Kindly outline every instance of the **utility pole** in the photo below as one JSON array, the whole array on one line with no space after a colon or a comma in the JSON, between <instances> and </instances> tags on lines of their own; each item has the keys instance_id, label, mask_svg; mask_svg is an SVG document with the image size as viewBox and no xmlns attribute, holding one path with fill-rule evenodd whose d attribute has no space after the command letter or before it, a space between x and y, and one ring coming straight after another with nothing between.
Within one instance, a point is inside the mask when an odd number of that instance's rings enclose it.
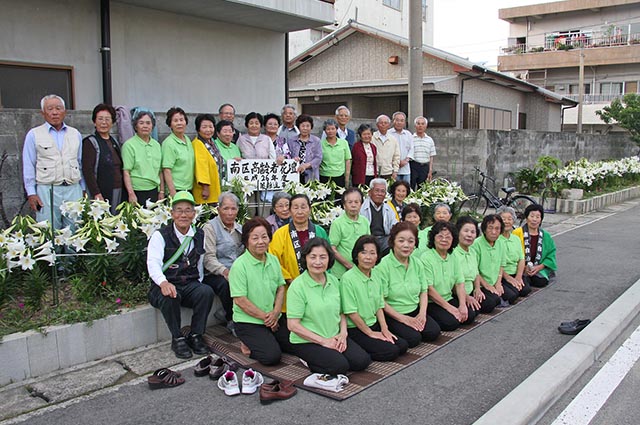
<instances>
[{"instance_id":1,"label":"utility pole","mask_svg":"<svg viewBox=\"0 0 640 425\"><path fill-rule=\"evenodd\" d=\"M577 123L577 127L576 134L582 134L583 111L584 91L584 54L582 46L579 52L579 71L578 98Z\"/></svg>"},{"instance_id":2,"label":"utility pole","mask_svg":"<svg viewBox=\"0 0 640 425\"><path fill-rule=\"evenodd\" d=\"M423 78L422 74L423 64L422 43L422 4L421 0L409 0L409 58L408 62L409 66L408 97L408 110L407 123L413 131L414 129L413 120L418 116L423 116Z\"/></svg>"}]
</instances>

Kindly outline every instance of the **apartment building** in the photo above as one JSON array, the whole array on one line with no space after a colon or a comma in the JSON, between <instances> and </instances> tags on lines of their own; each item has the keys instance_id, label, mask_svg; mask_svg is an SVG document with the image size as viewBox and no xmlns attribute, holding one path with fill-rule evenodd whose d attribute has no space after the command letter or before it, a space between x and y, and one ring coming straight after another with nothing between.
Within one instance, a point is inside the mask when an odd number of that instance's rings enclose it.
<instances>
[{"instance_id":1,"label":"apartment building","mask_svg":"<svg viewBox=\"0 0 640 425\"><path fill-rule=\"evenodd\" d=\"M506 46L502 48L498 60L498 69L572 99L579 100L579 74L580 56L583 55L584 73L583 132L602 133L620 130L617 126L607 126L594 112L626 93L637 93L640 77L640 1L620 0L568 0L548 3L500 9L499 18L510 23L510 36ZM564 131L574 131L578 120L577 108L564 110Z\"/></svg>"}]
</instances>

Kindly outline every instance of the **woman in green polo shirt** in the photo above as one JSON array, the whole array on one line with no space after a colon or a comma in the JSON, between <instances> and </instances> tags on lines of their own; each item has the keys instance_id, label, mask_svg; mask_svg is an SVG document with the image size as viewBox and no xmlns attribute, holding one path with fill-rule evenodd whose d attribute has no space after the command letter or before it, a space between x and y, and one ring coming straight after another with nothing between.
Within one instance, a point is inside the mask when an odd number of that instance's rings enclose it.
<instances>
[{"instance_id":1,"label":"woman in green polo shirt","mask_svg":"<svg viewBox=\"0 0 640 425\"><path fill-rule=\"evenodd\" d=\"M457 257L453 255L453 251L458 244L458 234L454 225L447 221L437 221L433 226L428 235L427 251L421 257L424 264L427 281L433 282L428 291L430 300L429 313L444 331L452 331L456 329L462 324L471 324L475 319L475 311L467 308L466 299L465 280L463 272Z\"/></svg>"},{"instance_id":2,"label":"woman in green polo shirt","mask_svg":"<svg viewBox=\"0 0 640 425\"><path fill-rule=\"evenodd\" d=\"M410 347L415 347L422 341L433 341L440 335L440 326L427 314L428 300L428 285L421 260L411 256L418 243L418 230L416 226L406 221L398 223L391 228L389 239L390 253L382 259L376 270L381 278L385 300L384 311L389 330L400 338L405 339Z\"/></svg>"},{"instance_id":3,"label":"woman in green polo shirt","mask_svg":"<svg viewBox=\"0 0 640 425\"><path fill-rule=\"evenodd\" d=\"M335 265L331 270L332 274L339 278L348 270L352 268L351 255L354 244L357 238L363 235L370 234L370 225L368 220L360 214L360 210L363 200L363 196L359 189L353 187L346 190L342 196L342 204L345 212L331 223L329 234L329 239L333 248L336 259Z\"/></svg>"},{"instance_id":4,"label":"woman in green polo shirt","mask_svg":"<svg viewBox=\"0 0 640 425\"><path fill-rule=\"evenodd\" d=\"M504 223L504 229L498 241L504 244L505 252L505 263L503 277L503 285L506 291L512 292L521 297L526 297L532 291L529 283L524 281L523 276L525 268L525 260L521 242L518 236L512 234L516 217L515 210L511 207L501 206L497 211Z\"/></svg>"},{"instance_id":5,"label":"woman in green polo shirt","mask_svg":"<svg viewBox=\"0 0 640 425\"><path fill-rule=\"evenodd\" d=\"M216 131L217 137L215 141L215 144L221 154L223 161L221 172L222 179L225 180L230 181L232 177L227 175L227 161L234 160L240 161L242 157L240 150L237 145L233 142L233 138L235 130L232 121L221 120L216 125Z\"/></svg>"},{"instance_id":6,"label":"woman in green polo shirt","mask_svg":"<svg viewBox=\"0 0 640 425\"><path fill-rule=\"evenodd\" d=\"M167 111L166 124L171 128L171 133L164 140L162 144L162 165L166 191L170 196L174 196L177 191L191 191L193 187L195 158L192 144L189 138L185 133L188 120L186 113L181 107L172 107Z\"/></svg>"},{"instance_id":7,"label":"woman in green polo shirt","mask_svg":"<svg viewBox=\"0 0 640 425\"><path fill-rule=\"evenodd\" d=\"M376 361L392 361L407 351L408 343L403 339L398 337L389 331L384 314L384 300L380 278L373 270L379 259L379 248L376 237L369 235L365 235L358 238L352 251L352 260L356 266L349 270L343 275L340 285L342 309L347 318L348 335L352 339L366 351L370 354L371 358Z\"/></svg>"},{"instance_id":8,"label":"woman in green polo shirt","mask_svg":"<svg viewBox=\"0 0 640 425\"><path fill-rule=\"evenodd\" d=\"M478 224L474 219L469 216L461 216L456 223L459 241L458 245L454 250L453 255L457 257L465 279L466 302L469 309L487 314L492 312L497 305L500 304L500 298L496 295L487 296L481 289L478 265L478 258L476 252L470 248L476 239L478 232Z\"/></svg>"},{"instance_id":9,"label":"woman in green polo shirt","mask_svg":"<svg viewBox=\"0 0 640 425\"><path fill-rule=\"evenodd\" d=\"M323 129L326 136L321 142L322 150L322 161L320 165L320 182L325 183L333 180L337 186L346 187L350 179L351 165L351 152L347 141L337 137L338 124L334 119L329 119L324 122Z\"/></svg>"},{"instance_id":10,"label":"woman in green polo shirt","mask_svg":"<svg viewBox=\"0 0 640 425\"><path fill-rule=\"evenodd\" d=\"M242 230L242 242L246 249L244 253L236 259L230 270L229 277L230 292L234 302L233 309L233 319L237 336L241 341L242 352L265 365L274 365L279 363L282 351L289 347L287 325L281 313L285 290L285 282L277 258L267 252L271 236L271 227L263 217L254 217L244 224ZM287 346L281 347L279 341L284 341Z\"/></svg>"},{"instance_id":11,"label":"woman in green polo shirt","mask_svg":"<svg viewBox=\"0 0 640 425\"><path fill-rule=\"evenodd\" d=\"M292 282L287 292L287 322L290 333L291 351L306 363L312 372L333 375L344 374L348 371L362 371L371 363L371 356L356 343L348 337L346 317L341 313L341 300L338 280L327 271L333 264L335 260L332 249L327 241L321 238L314 238L309 240L302 250L301 255L302 266L305 271Z\"/></svg>"}]
</instances>

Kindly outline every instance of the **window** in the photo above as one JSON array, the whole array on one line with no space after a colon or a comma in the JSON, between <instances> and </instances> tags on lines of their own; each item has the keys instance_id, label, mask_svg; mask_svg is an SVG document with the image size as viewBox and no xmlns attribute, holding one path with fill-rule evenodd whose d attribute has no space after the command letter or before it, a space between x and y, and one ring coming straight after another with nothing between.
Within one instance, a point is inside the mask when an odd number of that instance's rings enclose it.
<instances>
[{"instance_id":1,"label":"window","mask_svg":"<svg viewBox=\"0 0 640 425\"><path fill-rule=\"evenodd\" d=\"M605 83L600 83L600 94L607 95L618 95L623 93L623 83L619 82L609 82Z\"/></svg>"},{"instance_id":2,"label":"window","mask_svg":"<svg viewBox=\"0 0 640 425\"><path fill-rule=\"evenodd\" d=\"M383 0L383 4L387 6L397 10L401 10L402 6L402 0Z\"/></svg>"},{"instance_id":3,"label":"window","mask_svg":"<svg viewBox=\"0 0 640 425\"><path fill-rule=\"evenodd\" d=\"M424 22L427 22L427 0L422 0L422 18Z\"/></svg>"},{"instance_id":4,"label":"window","mask_svg":"<svg viewBox=\"0 0 640 425\"><path fill-rule=\"evenodd\" d=\"M637 93L638 91L638 82L636 81L630 81L625 83L625 94L628 93Z\"/></svg>"},{"instance_id":5,"label":"window","mask_svg":"<svg viewBox=\"0 0 640 425\"><path fill-rule=\"evenodd\" d=\"M484 107L475 104L465 103L463 107L463 129L476 129L499 130L511 130L511 121L512 115L511 111ZM519 128L523 129L526 128L526 114L520 112L519 117Z\"/></svg>"},{"instance_id":6,"label":"window","mask_svg":"<svg viewBox=\"0 0 640 425\"><path fill-rule=\"evenodd\" d=\"M428 95L424 97L423 105L424 115L429 121L429 127L455 127L456 123L456 95Z\"/></svg>"},{"instance_id":7,"label":"window","mask_svg":"<svg viewBox=\"0 0 640 425\"><path fill-rule=\"evenodd\" d=\"M318 103L302 104L302 114L305 114L313 116L329 116L333 117L338 106L343 105L347 105L347 101L339 101L341 102L322 103Z\"/></svg>"},{"instance_id":8,"label":"window","mask_svg":"<svg viewBox=\"0 0 640 425\"><path fill-rule=\"evenodd\" d=\"M42 97L48 94L56 94L62 97L65 101L67 109L74 109L73 92L72 67L45 65L38 65L4 62L0 62L0 107L11 108L39 109L40 101Z\"/></svg>"},{"instance_id":9,"label":"window","mask_svg":"<svg viewBox=\"0 0 640 425\"><path fill-rule=\"evenodd\" d=\"M571 84L569 87L569 94L579 95L578 94L579 88L579 84ZM584 94L591 94L591 88L590 84L584 84Z\"/></svg>"},{"instance_id":10,"label":"window","mask_svg":"<svg viewBox=\"0 0 640 425\"><path fill-rule=\"evenodd\" d=\"M526 114L521 112L518 115L518 128L519 130L523 130L526 129Z\"/></svg>"}]
</instances>

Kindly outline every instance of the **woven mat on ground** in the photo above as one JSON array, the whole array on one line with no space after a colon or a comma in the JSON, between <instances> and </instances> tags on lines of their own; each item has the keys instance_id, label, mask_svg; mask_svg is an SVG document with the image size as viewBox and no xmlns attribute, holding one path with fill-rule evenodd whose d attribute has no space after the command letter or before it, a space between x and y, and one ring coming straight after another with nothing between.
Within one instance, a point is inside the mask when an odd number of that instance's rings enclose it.
<instances>
[{"instance_id":1,"label":"woven mat on ground","mask_svg":"<svg viewBox=\"0 0 640 425\"><path fill-rule=\"evenodd\" d=\"M514 307L510 306L502 309L496 309L490 314L480 314L473 324L464 326L452 332L443 332L437 340L431 343L422 343L413 348L393 362L373 362L365 371L348 373L350 382L343 391L337 393L304 386L303 381L311 372L300 361L296 356L283 353L280 364L273 366L265 366L242 354L240 348L240 341L228 332L224 326L213 326L208 328L204 336L204 340L216 354L223 354L233 359L245 368L252 368L273 379L294 381L297 387L337 400L344 400L358 393L426 357L440 348L493 318L500 315ZM519 298L516 305L534 296L541 289L533 288L532 293L526 298Z\"/></svg>"}]
</instances>

